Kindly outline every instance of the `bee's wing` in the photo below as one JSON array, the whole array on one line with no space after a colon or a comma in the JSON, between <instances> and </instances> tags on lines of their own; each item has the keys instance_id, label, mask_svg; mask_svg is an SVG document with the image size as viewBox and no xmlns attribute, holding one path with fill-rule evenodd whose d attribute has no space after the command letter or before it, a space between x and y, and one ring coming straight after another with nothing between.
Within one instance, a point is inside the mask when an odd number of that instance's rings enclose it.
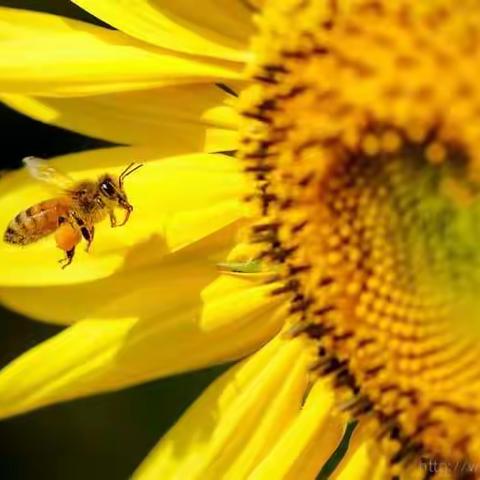
<instances>
[{"instance_id":1,"label":"bee's wing","mask_svg":"<svg viewBox=\"0 0 480 480\"><path fill-rule=\"evenodd\" d=\"M23 162L32 177L53 187L57 190L68 190L74 182L72 178L53 167L49 161L39 158L30 156L24 158Z\"/></svg>"}]
</instances>

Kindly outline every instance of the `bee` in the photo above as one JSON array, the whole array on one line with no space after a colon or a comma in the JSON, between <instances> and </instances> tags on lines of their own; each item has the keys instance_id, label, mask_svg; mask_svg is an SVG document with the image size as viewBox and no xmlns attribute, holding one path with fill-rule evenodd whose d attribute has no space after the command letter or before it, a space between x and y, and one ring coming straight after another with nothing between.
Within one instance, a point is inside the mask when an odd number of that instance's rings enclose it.
<instances>
[{"instance_id":1,"label":"bee","mask_svg":"<svg viewBox=\"0 0 480 480\"><path fill-rule=\"evenodd\" d=\"M30 174L36 179L55 187L60 194L56 197L45 200L19 213L9 224L4 234L4 239L6 243L22 246L33 243L44 237L54 233L57 247L65 252L65 257L59 261L64 269L71 264L75 253L75 249L83 237L86 242L87 253L94 239L95 224L109 217L111 227L120 227L126 224L134 207L129 202L124 189L124 182L126 177L139 169L143 164L130 163L118 177L108 174L102 175L97 181L85 180L77 182L51 166L50 162L34 157L26 157L24 162ZM118 223L115 214L116 207L125 210L125 216L122 222Z\"/></svg>"}]
</instances>

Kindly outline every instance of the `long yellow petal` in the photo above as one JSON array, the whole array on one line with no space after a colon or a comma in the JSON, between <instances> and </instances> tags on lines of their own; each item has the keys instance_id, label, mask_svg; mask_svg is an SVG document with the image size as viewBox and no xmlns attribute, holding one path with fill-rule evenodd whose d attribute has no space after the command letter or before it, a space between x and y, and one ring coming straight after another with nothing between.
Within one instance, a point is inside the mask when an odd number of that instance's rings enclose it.
<instances>
[{"instance_id":1,"label":"long yellow petal","mask_svg":"<svg viewBox=\"0 0 480 480\"><path fill-rule=\"evenodd\" d=\"M0 92L52 96L70 96L105 93L147 88L164 85L221 79L239 79L241 64L192 56L156 47L151 47L124 34L78 21L41 13L4 8L0 8Z\"/></svg>"},{"instance_id":2,"label":"long yellow petal","mask_svg":"<svg viewBox=\"0 0 480 480\"><path fill-rule=\"evenodd\" d=\"M245 209L242 199L248 190L244 174L240 170L239 162L225 155L196 154L165 158L155 150L125 147L105 149L60 157L52 161L52 165L69 173L76 179L94 179L106 172L117 174L133 161L146 163L144 167L127 179L126 188L129 198L135 209L128 224L123 227L112 229L106 220L98 225L91 250L87 255L80 244L73 264L63 271L57 262L63 253L55 247L52 237L48 237L25 247L20 247L2 242L0 246L0 286L29 286L62 285L87 281L105 277L116 271L149 264L162 258L165 254L183 247L241 218ZM0 196L2 207L0 214L0 224L5 228L18 212L52 196L44 186L29 177L25 170L9 173L0 180Z\"/></svg>"},{"instance_id":3,"label":"long yellow petal","mask_svg":"<svg viewBox=\"0 0 480 480\"><path fill-rule=\"evenodd\" d=\"M373 449L370 441L365 440L353 451L351 456L343 461L338 473L336 471L333 477L336 480L382 480L391 476L388 473L388 464L385 458L382 457Z\"/></svg>"},{"instance_id":4,"label":"long yellow petal","mask_svg":"<svg viewBox=\"0 0 480 480\"><path fill-rule=\"evenodd\" d=\"M394 478L398 473L399 464L391 465L388 456L378 448L378 440L372 438L370 425L365 425L362 432L362 426L355 432L348 452L332 475L332 480L383 480L387 478ZM450 479L453 477L445 466L442 472L442 465L447 465L434 460L430 462L428 459L418 459L411 463L406 462L401 465L402 471L398 478L413 480L422 480L429 478L429 474L438 473L440 479Z\"/></svg>"},{"instance_id":5,"label":"long yellow petal","mask_svg":"<svg viewBox=\"0 0 480 480\"><path fill-rule=\"evenodd\" d=\"M334 403L334 395L331 386L323 381L317 381L309 395L301 412L281 438L273 445L268 455L253 471L249 476L249 480L269 480L273 479L292 480L313 480L320 471L322 466L332 453L342 435L342 420L332 414Z\"/></svg>"},{"instance_id":6,"label":"long yellow petal","mask_svg":"<svg viewBox=\"0 0 480 480\"><path fill-rule=\"evenodd\" d=\"M237 61L245 61L248 57L247 49L250 37L254 32L251 13L240 0L203 0L200 5L188 0L175 0L174 2L165 0L72 0L77 4L94 15L122 31L154 45L179 51Z\"/></svg>"},{"instance_id":7,"label":"long yellow petal","mask_svg":"<svg viewBox=\"0 0 480 480\"><path fill-rule=\"evenodd\" d=\"M133 288L138 289L140 285L153 284L156 292L164 285L169 296L169 301L175 302L184 297L187 290L191 296L200 291L216 278L219 272L217 264L223 261L234 244L238 225L232 224L174 253L166 255L154 263L142 266L122 269L108 277L79 284L29 287L0 287L0 302L9 308L30 317L41 321L67 325L90 318L94 315L96 319L116 319L119 315L119 311L123 315L136 315L137 303L130 304L128 294ZM170 290L173 284L179 290ZM152 303L146 302L146 308L150 307Z\"/></svg>"},{"instance_id":8,"label":"long yellow petal","mask_svg":"<svg viewBox=\"0 0 480 480\"><path fill-rule=\"evenodd\" d=\"M161 145L163 151L169 154L175 154L196 151L219 151L234 150L237 145L237 131L238 119L234 108L224 102L229 101L227 94L212 83L176 86L141 91L116 93L74 98L34 97L12 94L0 95L0 99L9 106L35 119L87 135L120 144L141 145Z\"/></svg>"},{"instance_id":9,"label":"long yellow petal","mask_svg":"<svg viewBox=\"0 0 480 480\"><path fill-rule=\"evenodd\" d=\"M228 293L228 301L237 308L226 312L222 306L216 308L216 302L224 303L225 298L210 297L207 290L202 294L196 284L208 280L208 272L195 281L187 281L187 287L182 289L183 271L164 276L158 271L140 283L111 299L90 319L79 322L56 336L22 355L0 372L0 417L10 416L53 403L95 393L117 389L156 378L235 359L254 350L277 332L284 320L284 310L265 285L252 284L251 280L230 277L218 279ZM229 318L221 321L214 318L227 314ZM191 275L203 275L193 269Z\"/></svg>"},{"instance_id":10,"label":"long yellow petal","mask_svg":"<svg viewBox=\"0 0 480 480\"><path fill-rule=\"evenodd\" d=\"M300 410L308 379L307 373L309 356L301 340L285 341L276 338L252 357L232 369L211 385L155 448L134 476L136 480L163 479L168 480L218 478L226 479L240 478L245 479L258 460L290 425ZM232 464L237 467L232 471ZM238 461L241 457L244 463Z\"/></svg>"}]
</instances>

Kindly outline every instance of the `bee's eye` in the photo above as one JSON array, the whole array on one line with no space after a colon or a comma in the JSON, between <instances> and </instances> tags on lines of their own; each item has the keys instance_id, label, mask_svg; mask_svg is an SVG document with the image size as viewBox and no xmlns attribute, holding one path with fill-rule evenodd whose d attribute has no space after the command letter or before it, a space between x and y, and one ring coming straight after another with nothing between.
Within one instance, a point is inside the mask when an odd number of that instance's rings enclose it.
<instances>
[{"instance_id":1,"label":"bee's eye","mask_svg":"<svg viewBox=\"0 0 480 480\"><path fill-rule=\"evenodd\" d=\"M103 193L108 197L112 198L115 194L115 189L111 182L107 180L106 180L101 183L100 188L102 192Z\"/></svg>"}]
</instances>

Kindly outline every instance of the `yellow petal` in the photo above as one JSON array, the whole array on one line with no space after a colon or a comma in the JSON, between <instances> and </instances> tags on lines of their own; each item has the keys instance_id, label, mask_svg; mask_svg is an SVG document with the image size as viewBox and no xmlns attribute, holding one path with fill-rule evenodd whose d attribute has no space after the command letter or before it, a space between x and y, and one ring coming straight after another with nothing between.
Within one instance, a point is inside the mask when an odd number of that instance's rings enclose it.
<instances>
[{"instance_id":1,"label":"yellow petal","mask_svg":"<svg viewBox=\"0 0 480 480\"><path fill-rule=\"evenodd\" d=\"M91 251L87 254L79 244L73 264L63 271L57 264L63 253L55 247L53 237L48 237L33 244L21 247L4 243L0 243L0 286L29 286L62 285L97 279L110 275L115 271L146 265L161 259L166 253L177 250L243 217L245 208L243 198L247 191L247 184L238 161L225 155L196 154L164 158L155 150L125 147L105 149L60 157L52 161L52 165L69 173L76 179L95 178L106 172L117 174L131 161L142 162L146 165L127 180L126 188L129 198L135 209L127 226L111 229L107 219L98 225ZM44 186L30 178L24 169L8 174L0 180L0 196L2 207L0 214L0 224L5 228L18 212L52 196Z\"/></svg>"},{"instance_id":2,"label":"yellow petal","mask_svg":"<svg viewBox=\"0 0 480 480\"><path fill-rule=\"evenodd\" d=\"M248 480L265 480L276 479L289 480L314 479L337 445L342 435L342 428L343 424L340 418L332 415L334 404L334 394L328 383L319 380L313 387L300 414L285 433L278 440L269 453L250 475Z\"/></svg>"},{"instance_id":3,"label":"yellow petal","mask_svg":"<svg viewBox=\"0 0 480 480\"><path fill-rule=\"evenodd\" d=\"M349 458L345 458L338 472L335 472L334 479L337 480L382 480L389 477L386 459L378 455L378 450L376 454L370 441L363 441L352 453Z\"/></svg>"},{"instance_id":4,"label":"yellow petal","mask_svg":"<svg viewBox=\"0 0 480 480\"><path fill-rule=\"evenodd\" d=\"M226 104L227 94L211 83L167 87L142 91L116 93L76 98L63 98L31 97L12 94L0 95L0 99L9 106L35 119L87 135L120 144L143 145L161 145L163 151L169 154L175 154L196 151L219 151L234 150L237 145L237 115L232 106Z\"/></svg>"},{"instance_id":5,"label":"yellow petal","mask_svg":"<svg viewBox=\"0 0 480 480\"><path fill-rule=\"evenodd\" d=\"M119 304L122 309L121 314L136 315L138 304L129 304L130 298L126 296L133 286L152 284L157 292L162 284L168 289L169 301L174 302L178 297L182 298L187 290L191 296L200 291L216 278L218 273L217 264L223 260L234 244L238 225L232 224L174 253L165 256L151 265L123 269L105 278L79 284L29 287L0 287L0 302L9 308L37 320L66 325L90 318L94 315L96 319L116 319L119 315ZM150 308L152 303L147 302L139 306ZM179 287L176 291L171 289L172 282ZM114 309L110 310L110 305L118 300L117 305L113 304ZM210 288L216 288L214 283Z\"/></svg>"},{"instance_id":6,"label":"yellow petal","mask_svg":"<svg viewBox=\"0 0 480 480\"><path fill-rule=\"evenodd\" d=\"M277 338L253 356L232 369L211 385L155 448L134 476L137 480L162 479L221 479L247 478L249 472L280 434L287 429L299 412L308 379L307 373L309 356L301 340L283 341Z\"/></svg>"},{"instance_id":7,"label":"yellow petal","mask_svg":"<svg viewBox=\"0 0 480 480\"><path fill-rule=\"evenodd\" d=\"M210 56L229 60L244 61L248 58L247 50L250 37L254 31L250 12L240 0L203 0L200 5L188 0L175 0L174 2L165 0L74 0L74 2L97 17L128 34L155 45L187 53Z\"/></svg>"},{"instance_id":8,"label":"yellow petal","mask_svg":"<svg viewBox=\"0 0 480 480\"><path fill-rule=\"evenodd\" d=\"M242 65L224 61L191 56L156 47L151 47L124 34L78 21L40 13L4 8L0 8L0 92L52 96L66 96L115 92L172 84L239 78Z\"/></svg>"},{"instance_id":9,"label":"yellow petal","mask_svg":"<svg viewBox=\"0 0 480 480\"><path fill-rule=\"evenodd\" d=\"M229 313L229 321L217 321L218 327L204 329L205 317L225 314L223 307L215 314L215 303L226 301L222 298L203 298L198 287L210 276L208 266L206 271L192 269L190 276L200 276L183 284L186 279L182 271L163 276L160 269L131 288L110 299L103 299L107 303L90 319L81 321L21 356L0 372L0 417L10 416L53 403L86 395L120 388L156 378L237 358L250 352L276 334L284 320L283 309L278 305L279 299L266 292L264 284L257 285L246 279L231 278L218 280L236 283L236 288L228 285L229 301L237 307ZM264 301L262 305L245 302L245 290L252 290L255 297L257 288L263 291Z\"/></svg>"}]
</instances>

